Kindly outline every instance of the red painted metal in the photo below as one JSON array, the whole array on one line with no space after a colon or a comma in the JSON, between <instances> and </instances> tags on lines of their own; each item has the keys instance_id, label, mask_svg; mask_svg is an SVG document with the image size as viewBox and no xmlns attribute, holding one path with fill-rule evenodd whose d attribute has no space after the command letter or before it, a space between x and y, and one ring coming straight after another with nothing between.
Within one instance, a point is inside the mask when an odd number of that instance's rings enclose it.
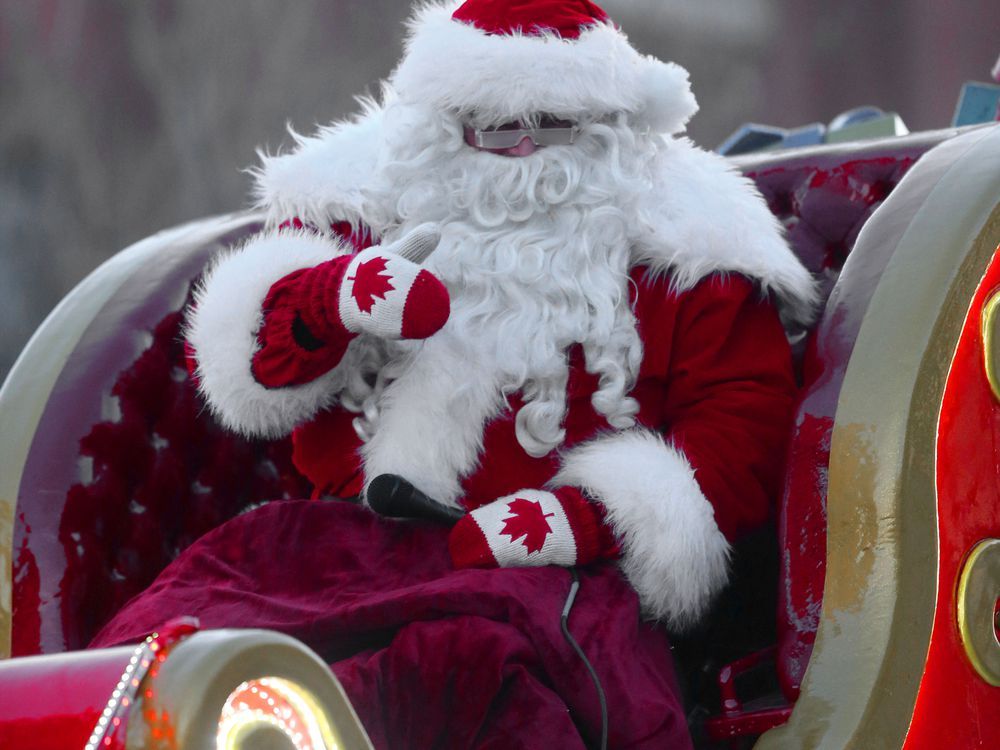
<instances>
[{"instance_id":1,"label":"red painted metal","mask_svg":"<svg viewBox=\"0 0 1000 750\"><path fill-rule=\"evenodd\" d=\"M102 748L117 750L124 747L124 733L139 685L149 694L153 687L150 681L172 646L198 630L196 618L180 617L167 622L145 644L148 661L140 663L135 646L12 659L0 662L0 748L10 750L82 750L92 738ZM102 726L97 725L103 711L107 713Z\"/></svg>"},{"instance_id":2,"label":"red painted metal","mask_svg":"<svg viewBox=\"0 0 1000 750\"><path fill-rule=\"evenodd\" d=\"M43 750L83 750L94 728L134 650L131 645L119 648L13 659L0 662L0 748Z\"/></svg>"},{"instance_id":3,"label":"red painted metal","mask_svg":"<svg viewBox=\"0 0 1000 750\"><path fill-rule=\"evenodd\" d=\"M743 711L743 705L736 692L736 682L737 678L754 668L773 660L776 652L776 647L769 647L750 654L727 665L720 672L717 679L722 704L723 716L732 717L737 715Z\"/></svg>"},{"instance_id":4,"label":"red painted metal","mask_svg":"<svg viewBox=\"0 0 1000 750\"><path fill-rule=\"evenodd\" d=\"M945 387L938 430L937 463L939 569L937 606L926 663L910 727L904 746L905 750L931 750L945 747L966 748L1000 748L1000 688L992 687L979 677L966 657L957 625L956 610L957 583L965 558L978 541L987 538L1000 538L1000 485L996 469L1000 463L1000 407L985 377L980 321L983 302L1000 287L1000 247L971 304Z\"/></svg>"},{"instance_id":5,"label":"red painted metal","mask_svg":"<svg viewBox=\"0 0 1000 750\"><path fill-rule=\"evenodd\" d=\"M738 696L736 683L739 677L754 669L773 663L777 652L776 647L770 647L753 653L729 664L720 671L717 679L723 712L721 716L713 717L706 721L706 733L711 740L719 741L760 734L787 721L792 709L791 705L768 706L763 708L751 708Z\"/></svg>"},{"instance_id":6,"label":"red painted metal","mask_svg":"<svg viewBox=\"0 0 1000 750\"><path fill-rule=\"evenodd\" d=\"M772 665L777 655L777 647L773 646L758 651L726 665L720 672L717 679L722 706L722 715L709 718L706 722L706 733L710 740L717 741L757 735L787 722L793 707L779 697L775 706L774 700L758 699L745 703L737 693L737 680L748 672L766 665ZM769 702L773 704L761 707L760 702Z\"/></svg>"}]
</instances>

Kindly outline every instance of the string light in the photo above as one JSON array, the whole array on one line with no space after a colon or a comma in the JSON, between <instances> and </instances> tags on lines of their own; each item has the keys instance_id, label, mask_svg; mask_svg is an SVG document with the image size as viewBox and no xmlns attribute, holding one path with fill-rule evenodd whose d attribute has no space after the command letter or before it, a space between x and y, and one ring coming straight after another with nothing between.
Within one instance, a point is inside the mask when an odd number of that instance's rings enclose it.
<instances>
[{"instance_id":1,"label":"string light","mask_svg":"<svg viewBox=\"0 0 1000 750\"><path fill-rule=\"evenodd\" d=\"M147 673L150 662L146 657L151 655L156 651L151 646L158 645L159 633L153 633L136 648L100 716L85 747L85 750L96 750L102 745L108 748L112 742L112 736L122 723L122 717L138 689L140 683ZM141 659L142 665L138 666Z\"/></svg>"},{"instance_id":2,"label":"string light","mask_svg":"<svg viewBox=\"0 0 1000 750\"><path fill-rule=\"evenodd\" d=\"M239 750L242 737L255 728L270 727L282 733L296 750L336 750L338 746L326 716L309 693L293 682L277 677L264 677L242 683L229 696L220 715L217 743L217 750Z\"/></svg>"},{"instance_id":3,"label":"string light","mask_svg":"<svg viewBox=\"0 0 1000 750\"><path fill-rule=\"evenodd\" d=\"M141 685L153 666L165 658L165 650L198 629L197 620L183 617L168 622L160 632L154 632L138 645L131 656L95 726L86 745L84 750L98 750L101 746L110 748L114 736L127 722L127 715L130 705L135 701ZM152 697L152 691L148 689L144 692L147 698Z\"/></svg>"}]
</instances>

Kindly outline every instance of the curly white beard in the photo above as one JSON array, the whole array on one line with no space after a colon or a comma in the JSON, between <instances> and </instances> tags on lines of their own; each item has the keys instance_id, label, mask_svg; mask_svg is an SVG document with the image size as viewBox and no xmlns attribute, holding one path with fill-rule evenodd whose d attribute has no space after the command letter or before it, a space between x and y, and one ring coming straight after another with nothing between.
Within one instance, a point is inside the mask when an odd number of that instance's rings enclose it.
<instances>
[{"instance_id":1,"label":"curly white beard","mask_svg":"<svg viewBox=\"0 0 1000 750\"><path fill-rule=\"evenodd\" d=\"M435 405L429 391L426 406L464 415L481 425L503 407L505 396L518 392L525 403L516 416L517 439L530 455L542 456L563 442L568 372L567 351L574 343L582 344L587 370L600 376L592 406L616 428L632 426L638 405L629 396L641 361L641 344L629 302L629 231L641 217L635 215L636 196L652 183L648 169L655 147L650 138L636 134L625 122L585 124L575 145L543 148L528 157L510 158L474 150L463 142L461 124L455 118L395 102L387 110L387 158L366 198L366 213L388 241L427 221L438 223L442 237L439 247L424 264L448 286L452 301L451 317L443 330L425 342L403 342L387 346L372 343L372 371L378 373L374 389L357 382L350 399L365 411L359 428L372 439L380 429L380 412L393 400L393 382L426 368L425 377L440 385L449 404Z\"/></svg>"}]
</instances>

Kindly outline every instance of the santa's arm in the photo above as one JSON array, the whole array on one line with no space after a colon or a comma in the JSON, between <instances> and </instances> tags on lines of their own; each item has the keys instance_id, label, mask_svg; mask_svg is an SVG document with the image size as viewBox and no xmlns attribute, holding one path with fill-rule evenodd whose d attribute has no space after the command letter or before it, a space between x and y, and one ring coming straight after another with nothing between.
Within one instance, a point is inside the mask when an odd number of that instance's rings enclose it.
<instances>
[{"instance_id":1,"label":"santa's arm","mask_svg":"<svg viewBox=\"0 0 1000 750\"><path fill-rule=\"evenodd\" d=\"M334 402L352 377L361 377L351 362L350 344L361 332L385 338L423 338L438 330L448 317L448 295L442 284L417 264L437 243L437 232L423 226L390 246L373 246L355 255L343 237L287 226L261 234L215 263L198 289L187 329L187 340L196 364L196 378L210 408L226 427L245 434L268 437L281 436Z\"/></svg>"},{"instance_id":2,"label":"santa's arm","mask_svg":"<svg viewBox=\"0 0 1000 750\"><path fill-rule=\"evenodd\" d=\"M789 346L775 310L746 279L737 276L709 278L682 295L674 326L660 431L643 428L608 434L568 451L554 484L577 486L603 506L608 524L622 543L622 569L640 595L645 612L680 629L697 621L727 578L729 543L767 520L779 486L795 391Z\"/></svg>"}]
</instances>

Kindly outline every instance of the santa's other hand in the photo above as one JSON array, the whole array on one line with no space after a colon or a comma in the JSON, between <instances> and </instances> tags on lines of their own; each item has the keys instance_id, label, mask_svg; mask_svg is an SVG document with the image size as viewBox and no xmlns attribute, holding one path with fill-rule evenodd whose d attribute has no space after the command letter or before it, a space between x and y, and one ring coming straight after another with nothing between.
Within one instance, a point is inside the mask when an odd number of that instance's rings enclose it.
<instances>
[{"instance_id":1,"label":"santa's other hand","mask_svg":"<svg viewBox=\"0 0 1000 750\"><path fill-rule=\"evenodd\" d=\"M356 255L345 270L339 293L338 310L344 326L350 331L366 333L387 339L417 339L426 338L438 331L446 322L450 313L450 299L446 288L438 278L415 263L410 258L424 259L438 242L438 232L419 227L401 240L388 246L374 246Z\"/></svg>"},{"instance_id":2,"label":"santa's other hand","mask_svg":"<svg viewBox=\"0 0 1000 750\"><path fill-rule=\"evenodd\" d=\"M600 559L612 559L618 556L619 548L605 522L599 507L587 500L577 488L564 487L551 491L525 489L487 504L467 514L452 529L449 539L449 551L455 568L478 568L557 565L566 567L585 564Z\"/></svg>"}]
</instances>

